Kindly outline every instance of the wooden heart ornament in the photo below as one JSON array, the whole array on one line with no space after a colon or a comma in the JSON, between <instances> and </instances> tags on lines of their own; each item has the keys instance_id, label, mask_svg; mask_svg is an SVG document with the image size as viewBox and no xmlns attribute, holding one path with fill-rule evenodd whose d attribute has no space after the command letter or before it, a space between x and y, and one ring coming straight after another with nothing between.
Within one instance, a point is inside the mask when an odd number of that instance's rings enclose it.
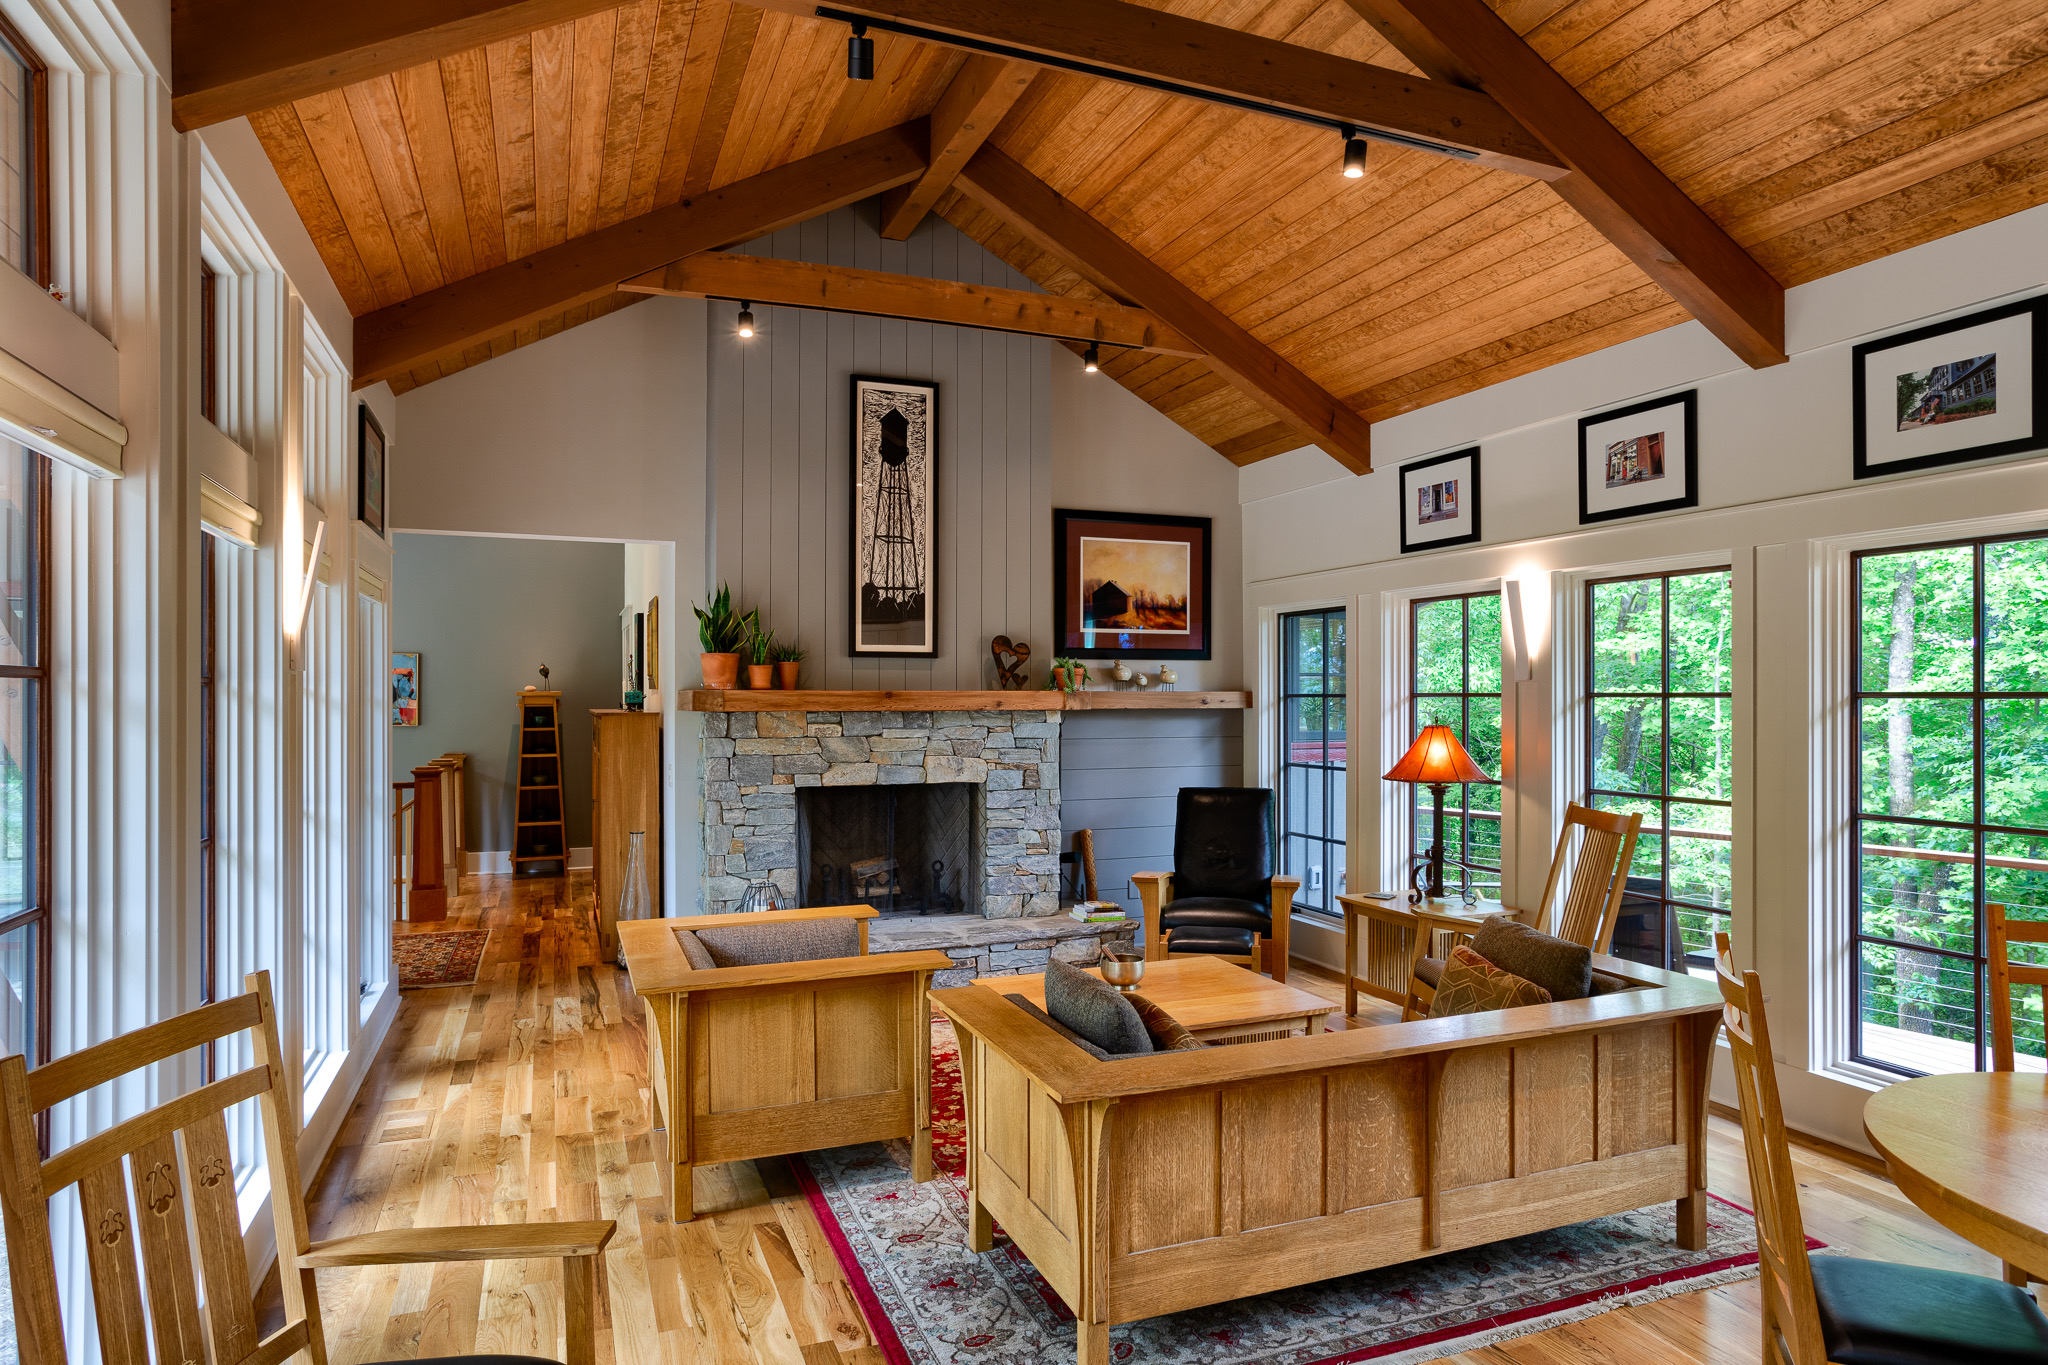
<instances>
[{"instance_id":1,"label":"wooden heart ornament","mask_svg":"<svg viewBox=\"0 0 2048 1365\"><path fill-rule=\"evenodd\" d=\"M998 672L998 687L1002 690L1024 690L1028 685L1024 669L1030 657L1030 647L1024 643L1013 643L1007 636L999 635L991 640L991 650Z\"/></svg>"}]
</instances>

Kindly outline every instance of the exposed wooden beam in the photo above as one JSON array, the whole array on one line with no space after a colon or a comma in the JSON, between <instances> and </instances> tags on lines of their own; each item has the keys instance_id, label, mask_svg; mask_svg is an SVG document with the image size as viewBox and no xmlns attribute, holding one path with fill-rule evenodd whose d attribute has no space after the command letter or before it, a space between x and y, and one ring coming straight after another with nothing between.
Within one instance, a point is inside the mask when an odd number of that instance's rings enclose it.
<instances>
[{"instance_id":1,"label":"exposed wooden beam","mask_svg":"<svg viewBox=\"0 0 2048 1365\"><path fill-rule=\"evenodd\" d=\"M920 118L596 231L356 318L354 330L355 384L362 387L449 355L472 343L614 292L618 283L694 253L731 245L863 199L914 179L925 168L926 121Z\"/></svg>"},{"instance_id":2,"label":"exposed wooden beam","mask_svg":"<svg viewBox=\"0 0 2048 1365\"><path fill-rule=\"evenodd\" d=\"M882 272L706 251L621 283L622 291L688 297L729 299L1027 334L1191 357L1203 355L1191 342L1141 309L1038 293Z\"/></svg>"},{"instance_id":3,"label":"exposed wooden beam","mask_svg":"<svg viewBox=\"0 0 2048 1365\"><path fill-rule=\"evenodd\" d=\"M911 27L915 36L972 50L994 44L1008 55L1041 58L1046 64L1077 63L1136 83L1167 82L1204 98L1244 101L1320 120L1344 122L1468 155L1479 164L1549 179L1565 172L1555 153L1485 94L1119 0L1035 0L1028 5L1009 0L857 0L820 6L813 0L749 0L762 7L811 16L823 10ZM1331 156L1334 165L1340 152L1333 133Z\"/></svg>"},{"instance_id":4,"label":"exposed wooden beam","mask_svg":"<svg viewBox=\"0 0 2048 1365\"><path fill-rule=\"evenodd\" d=\"M286 4L273 0L172 0L173 124L183 132L617 7L618 0L324 0Z\"/></svg>"},{"instance_id":5,"label":"exposed wooden beam","mask_svg":"<svg viewBox=\"0 0 2048 1365\"><path fill-rule=\"evenodd\" d=\"M927 170L917 181L889 192L883 199L881 236L890 240L906 241L965 165L1029 87L1039 68L1032 64L983 55L969 56L930 114L932 142Z\"/></svg>"},{"instance_id":6,"label":"exposed wooden beam","mask_svg":"<svg viewBox=\"0 0 2048 1365\"><path fill-rule=\"evenodd\" d=\"M1108 294L1134 301L1204 350L1206 364L1226 381L1304 433L1304 443L1314 443L1358 475L1371 472L1369 426L1363 418L1099 221L1063 197L994 145L985 145L958 177L962 190L1038 246L1060 258Z\"/></svg>"},{"instance_id":7,"label":"exposed wooden beam","mask_svg":"<svg viewBox=\"0 0 2048 1365\"><path fill-rule=\"evenodd\" d=\"M1513 30L1484 0L1348 0L1349 4L1423 70L1446 79L1472 78L1571 167L1569 174L1550 180L1558 194L1749 365L1758 368L1785 362L1783 287Z\"/></svg>"}]
</instances>

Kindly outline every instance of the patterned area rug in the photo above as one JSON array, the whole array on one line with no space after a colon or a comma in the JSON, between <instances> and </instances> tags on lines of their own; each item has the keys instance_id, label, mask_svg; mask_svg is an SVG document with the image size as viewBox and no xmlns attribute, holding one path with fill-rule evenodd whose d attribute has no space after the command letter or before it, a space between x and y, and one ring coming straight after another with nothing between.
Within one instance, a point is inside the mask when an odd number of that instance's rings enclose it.
<instances>
[{"instance_id":1,"label":"patterned area rug","mask_svg":"<svg viewBox=\"0 0 2048 1365\"><path fill-rule=\"evenodd\" d=\"M492 930L463 930L395 936L393 943L393 962L400 989L417 989L471 985L476 981L485 949Z\"/></svg>"},{"instance_id":2,"label":"patterned area rug","mask_svg":"<svg viewBox=\"0 0 2048 1365\"><path fill-rule=\"evenodd\" d=\"M1613 1310L1756 1275L1755 1232L1749 1211L1716 1198L1709 1215L1709 1246L1698 1253L1676 1248L1673 1205L1602 1218L1558 1230L1112 1328L1111 1359L1190 1365L1340 1365L1351 1362L1410 1365ZM1069 1365L1076 1349L1072 1313L999 1229L994 1250L976 1257L965 1249L964 1136L956 1043L949 1021L933 1020L934 1157L941 1176L922 1187L909 1180L905 1144L868 1144L793 1157L792 1164L891 1365Z\"/></svg>"}]
</instances>

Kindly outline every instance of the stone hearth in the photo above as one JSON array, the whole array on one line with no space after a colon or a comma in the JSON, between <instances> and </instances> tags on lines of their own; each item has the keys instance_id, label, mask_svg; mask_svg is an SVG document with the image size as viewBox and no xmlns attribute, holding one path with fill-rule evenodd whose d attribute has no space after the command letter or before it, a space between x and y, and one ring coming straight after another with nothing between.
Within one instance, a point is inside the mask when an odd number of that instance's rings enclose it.
<instances>
[{"instance_id":1,"label":"stone hearth","mask_svg":"<svg viewBox=\"0 0 2048 1365\"><path fill-rule=\"evenodd\" d=\"M1048 957L1086 967L1094 964L1105 950L1133 948L1137 922L1081 923L1065 915L996 921L969 915L921 917L903 916L883 918L870 922L870 952L889 952L934 949L947 953L955 965L934 974L933 987L942 989L965 985L976 977L1028 974L1044 971Z\"/></svg>"},{"instance_id":2,"label":"stone hearth","mask_svg":"<svg viewBox=\"0 0 2048 1365\"><path fill-rule=\"evenodd\" d=\"M1058 868L1060 829L1058 750L1059 711L766 711L705 714L700 759L706 833L704 913L733 912L749 881L765 877L776 884L786 904L798 904L803 876L798 867L797 792L800 788L955 783L977 785L981 915L992 920L1035 919L1059 915Z\"/></svg>"}]
</instances>

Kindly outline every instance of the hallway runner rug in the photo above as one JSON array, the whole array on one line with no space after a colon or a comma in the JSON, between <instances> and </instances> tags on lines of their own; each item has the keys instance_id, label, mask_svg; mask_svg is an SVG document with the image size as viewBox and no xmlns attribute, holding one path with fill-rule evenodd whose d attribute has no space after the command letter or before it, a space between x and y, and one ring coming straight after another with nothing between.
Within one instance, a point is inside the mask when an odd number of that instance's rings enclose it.
<instances>
[{"instance_id":1,"label":"hallway runner rug","mask_svg":"<svg viewBox=\"0 0 2048 1365\"><path fill-rule=\"evenodd\" d=\"M1697 1253L1676 1248L1674 1206L1666 1204L1474 1248L1111 1328L1111 1359L1167 1365L1412 1365L1637 1304L1756 1276L1755 1231L1750 1212L1716 1196L1710 1206L1708 1247ZM1076 1340L1070 1310L999 1230L994 1249L978 1256L966 1251L963 1123L956 1044L949 1021L933 1020L934 1181L921 1186L908 1179L906 1143L868 1144L793 1156L792 1166L890 1365L1071 1365Z\"/></svg>"},{"instance_id":2,"label":"hallway runner rug","mask_svg":"<svg viewBox=\"0 0 2048 1365\"><path fill-rule=\"evenodd\" d=\"M402 990L473 985L477 979L483 954L492 930L459 930L394 936L393 961L399 986Z\"/></svg>"}]
</instances>

